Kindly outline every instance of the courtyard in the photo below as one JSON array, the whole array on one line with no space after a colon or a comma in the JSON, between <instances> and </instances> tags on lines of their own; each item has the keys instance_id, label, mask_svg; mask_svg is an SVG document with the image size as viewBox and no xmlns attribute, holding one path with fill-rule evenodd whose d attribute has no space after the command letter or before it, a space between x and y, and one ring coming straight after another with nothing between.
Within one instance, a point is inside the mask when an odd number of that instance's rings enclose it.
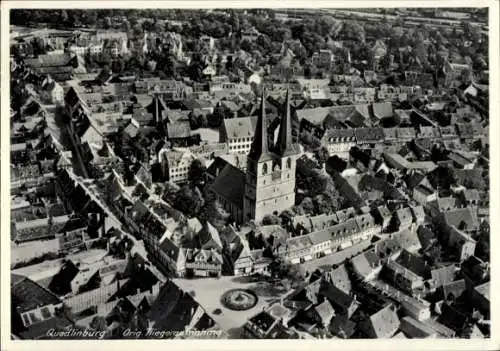
<instances>
[{"instance_id":1,"label":"courtyard","mask_svg":"<svg viewBox=\"0 0 500 351\"><path fill-rule=\"evenodd\" d=\"M252 279L252 277L242 277L226 276L228 277L212 278L188 279L176 278L172 280L177 286L186 292L191 294L196 301L202 306L210 317L219 324L222 329L226 330L230 338L240 338L241 329L247 320L267 307L270 303L279 301L281 296L285 295L288 291L278 283L267 281L263 279ZM257 301L254 307L242 311L232 310L224 306L221 302L221 296L230 289L243 289L252 291L257 297ZM218 308L222 313L214 313Z\"/></svg>"}]
</instances>

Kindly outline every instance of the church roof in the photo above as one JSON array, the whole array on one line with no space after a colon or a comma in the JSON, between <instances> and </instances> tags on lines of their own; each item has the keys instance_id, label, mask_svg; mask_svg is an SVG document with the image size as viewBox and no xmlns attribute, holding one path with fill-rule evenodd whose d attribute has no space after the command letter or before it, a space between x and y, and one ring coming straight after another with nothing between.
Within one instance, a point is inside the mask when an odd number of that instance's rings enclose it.
<instances>
[{"instance_id":1,"label":"church roof","mask_svg":"<svg viewBox=\"0 0 500 351\"><path fill-rule=\"evenodd\" d=\"M211 186L212 190L222 197L240 208L243 208L243 199L245 184L245 173L239 169L229 164L226 164L214 181Z\"/></svg>"},{"instance_id":2,"label":"church roof","mask_svg":"<svg viewBox=\"0 0 500 351\"><path fill-rule=\"evenodd\" d=\"M260 111L257 121L256 130L253 142L252 141L251 149L249 154L249 158L258 161L266 161L272 159L272 156L269 150L267 128L265 121L265 96L263 91L261 98L261 102Z\"/></svg>"}]
</instances>

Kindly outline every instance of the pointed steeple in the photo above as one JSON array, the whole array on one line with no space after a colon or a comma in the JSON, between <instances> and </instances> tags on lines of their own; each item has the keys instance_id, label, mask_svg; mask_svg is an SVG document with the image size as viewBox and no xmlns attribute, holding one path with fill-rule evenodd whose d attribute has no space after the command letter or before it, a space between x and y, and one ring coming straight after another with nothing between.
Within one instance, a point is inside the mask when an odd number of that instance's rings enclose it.
<instances>
[{"instance_id":1,"label":"pointed steeple","mask_svg":"<svg viewBox=\"0 0 500 351\"><path fill-rule=\"evenodd\" d=\"M285 108L285 112L281 119L278 139L277 144L277 152L281 157L294 151L292 139L291 120L290 93L288 89L286 95Z\"/></svg>"},{"instance_id":2,"label":"pointed steeple","mask_svg":"<svg viewBox=\"0 0 500 351\"><path fill-rule=\"evenodd\" d=\"M265 93L263 89L261 99L260 109L257 121L254 139L252 143L250 152L248 156L252 159L256 161L262 161L264 156L269 155L268 140L267 129L265 109Z\"/></svg>"}]
</instances>

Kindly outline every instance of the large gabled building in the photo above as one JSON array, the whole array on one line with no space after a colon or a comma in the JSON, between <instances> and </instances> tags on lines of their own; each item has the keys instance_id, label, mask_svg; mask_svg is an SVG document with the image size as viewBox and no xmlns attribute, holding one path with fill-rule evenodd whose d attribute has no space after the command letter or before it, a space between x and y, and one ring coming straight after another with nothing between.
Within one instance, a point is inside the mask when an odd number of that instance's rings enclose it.
<instances>
[{"instance_id":1,"label":"large gabled building","mask_svg":"<svg viewBox=\"0 0 500 351\"><path fill-rule=\"evenodd\" d=\"M278 213L295 205L295 179L296 159L299 153L297 145L292 142L292 132L290 106L290 95L288 92L285 107L285 112L281 119L278 138L274 145L270 145L265 122L265 99L263 94L261 104L261 111L257 123L255 136L248 156L243 206L244 220L254 219L259 222L265 216L277 211Z\"/></svg>"},{"instance_id":2,"label":"large gabled building","mask_svg":"<svg viewBox=\"0 0 500 351\"><path fill-rule=\"evenodd\" d=\"M278 136L275 143L269 138L265 121L265 96L262 94L260 113L257 119L254 136L247 159L247 167L245 172L236 168L231 168L234 174L226 181L222 182L220 178L228 172L221 172L215 179L210 189L223 204L227 203L226 209L231 213L236 221L241 222L252 220L259 222L266 216L275 212L279 213L295 204L295 177L296 159L299 153L298 145L294 144L292 140L292 131L290 105L290 96L288 92L284 112L281 119Z\"/></svg>"}]
</instances>

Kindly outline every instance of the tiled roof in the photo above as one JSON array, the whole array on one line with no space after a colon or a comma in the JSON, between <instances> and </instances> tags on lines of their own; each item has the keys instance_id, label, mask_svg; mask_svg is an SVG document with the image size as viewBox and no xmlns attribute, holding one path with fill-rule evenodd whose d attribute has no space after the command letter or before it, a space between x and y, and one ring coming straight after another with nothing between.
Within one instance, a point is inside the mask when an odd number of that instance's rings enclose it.
<instances>
[{"instance_id":1,"label":"tiled roof","mask_svg":"<svg viewBox=\"0 0 500 351\"><path fill-rule=\"evenodd\" d=\"M240 117L242 118L225 119L223 123L226 131L227 138L231 140L231 139L240 138L254 137L257 121L257 117Z\"/></svg>"},{"instance_id":2,"label":"tiled roof","mask_svg":"<svg viewBox=\"0 0 500 351\"><path fill-rule=\"evenodd\" d=\"M247 324L249 322L254 325L258 326L259 328L260 329L264 331L264 333L269 332L273 326L277 323L277 322L278 321L267 312L263 311L248 320Z\"/></svg>"},{"instance_id":3,"label":"tiled roof","mask_svg":"<svg viewBox=\"0 0 500 351\"><path fill-rule=\"evenodd\" d=\"M340 264L337 268L325 272L324 275L326 280L344 292L349 294L351 290L351 282L346 268L344 264Z\"/></svg>"},{"instance_id":4,"label":"tiled roof","mask_svg":"<svg viewBox=\"0 0 500 351\"><path fill-rule=\"evenodd\" d=\"M355 333L356 329L356 323L346 318L346 316L340 315L336 315L332 320L329 328L331 332L335 334L344 338L349 338Z\"/></svg>"},{"instance_id":5,"label":"tiled roof","mask_svg":"<svg viewBox=\"0 0 500 351\"><path fill-rule=\"evenodd\" d=\"M243 200L245 181L245 173L239 169L229 164L227 164L220 172L214 181L210 186L211 189L220 196L242 209L243 205Z\"/></svg>"},{"instance_id":6,"label":"tiled roof","mask_svg":"<svg viewBox=\"0 0 500 351\"><path fill-rule=\"evenodd\" d=\"M296 111L298 119L300 122L303 118L304 119L311 123L315 125L321 126L326 118L330 113L330 108L328 107L318 107L320 108L301 109Z\"/></svg>"},{"instance_id":7,"label":"tiled roof","mask_svg":"<svg viewBox=\"0 0 500 351\"><path fill-rule=\"evenodd\" d=\"M153 114L149 113L146 109L142 108L138 108L140 109L135 109L135 110L133 114L133 119L137 121L140 124L146 124L152 121L153 121L154 117Z\"/></svg>"},{"instance_id":8,"label":"tiled roof","mask_svg":"<svg viewBox=\"0 0 500 351\"><path fill-rule=\"evenodd\" d=\"M434 127L428 126L419 126L420 130L418 134L418 137L421 138L435 138L440 136L440 134L439 129Z\"/></svg>"},{"instance_id":9,"label":"tiled roof","mask_svg":"<svg viewBox=\"0 0 500 351\"><path fill-rule=\"evenodd\" d=\"M452 137L457 136L457 131L455 126L453 125L454 126L438 127L438 131L439 130L441 136L444 137L449 136L447 137Z\"/></svg>"},{"instance_id":10,"label":"tiled roof","mask_svg":"<svg viewBox=\"0 0 500 351\"><path fill-rule=\"evenodd\" d=\"M385 239L375 243L375 251L377 254L384 253L388 252L388 249L390 249L391 254L395 253L403 249L409 249L413 247L420 247L420 243L417 234L409 230L405 229L400 232L392 234L390 238Z\"/></svg>"},{"instance_id":11,"label":"tiled roof","mask_svg":"<svg viewBox=\"0 0 500 351\"><path fill-rule=\"evenodd\" d=\"M177 121L179 122L172 123L168 123L167 126L167 134L169 139L186 138L188 138L191 134L191 129L188 121Z\"/></svg>"},{"instance_id":12,"label":"tiled roof","mask_svg":"<svg viewBox=\"0 0 500 351\"><path fill-rule=\"evenodd\" d=\"M412 218L412 214L410 208L406 207L405 208L399 209L396 212L396 217L399 219L400 223L405 223L403 222L410 221L411 223L413 216Z\"/></svg>"},{"instance_id":13,"label":"tiled roof","mask_svg":"<svg viewBox=\"0 0 500 351\"><path fill-rule=\"evenodd\" d=\"M26 277L15 275L12 275L11 290L12 302L19 313L32 310L39 306L41 307L49 305L57 304L61 302L57 296Z\"/></svg>"},{"instance_id":14,"label":"tiled roof","mask_svg":"<svg viewBox=\"0 0 500 351\"><path fill-rule=\"evenodd\" d=\"M355 141L354 129L327 129L324 134L322 138L325 142L338 142L351 141Z\"/></svg>"},{"instance_id":15,"label":"tiled roof","mask_svg":"<svg viewBox=\"0 0 500 351\"><path fill-rule=\"evenodd\" d=\"M313 245L313 244L309 236L301 236L297 237L291 238L287 240L287 245L290 251L291 250L299 250L306 249Z\"/></svg>"},{"instance_id":16,"label":"tiled roof","mask_svg":"<svg viewBox=\"0 0 500 351\"><path fill-rule=\"evenodd\" d=\"M202 243L203 244L211 240L213 240L217 246L218 245L221 249L223 247L218 230L211 224L207 220L205 227L200 234L200 239Z\"/></svg>"},{"instance_id":17,"label":"tiled roof","mask_svg":"<svg viewBox=\"0 0 500 351\"><path fill-rule=\"evenodd\" d=\"M162 242L160 244L160 248L168 257L174 261L177 261L181 249L173 242L169 239L168 238L164 238Z\"/></svg>"},{"instance_id":18,"label":"tiled roof","mask_svg":"<svg viewBox=\"0 0 500 351\"><path fill-rule=\"evenodd\" d=\"M462 296L462 295L466 290L466 283L464 279L459 280L447 283L443 285L443 297L446 301L451 293L451 295L453 295L454 300L455 300Z\"/></svg>"},{"instance_id":19,"label":"tiled roof","mask_svg":"<svg viewBox=\"0 0 500 351\"><path fill-rule=\"evenodd\" d=\"M355 301L354 296L347 294L343 291L330 283L322 282L319 291L319 295L327 298L334 306L338 306L342 310L347 310Z\"/></svg>"},{"instance_id":20,"label":"tiled roof","mask_svg":"<svg viewBox=\"0 0 500 351\"><path fill-rule=\"evenodd\" d=\"M322 215L318 215L310 217L309 216L310 223L311 221L312 230L319 230L324 229L328 227L330 227L338 223L338 219L336 215L336 214L327 215L325 214L320 214Z\"/></svg>"},{"instance_id":21,"label":"tiled roof","mask_svg":"<svg viewBox=\"0 0 500 351\"><path fill-rule=\"evenodd\" d=\"M234 112L239 110L241 108L236 103L232 101L224 100L225 101L221 101L221 104L227 108L231 111Z\"/></svg>"},{"instance_id":22,"label":"tiled roof","mask_svg":"<svg viewBox=\"0 0 500 351\"><path fill-rule=\"evenodd\" d=\"M482 284L475 287L474 290L479 294L486 298L488 300L490 300L490 283L489 281L487 282Z\"/></svg>"},{"instance_id":23,"label":"tiled roof","mask_svg":"<svg viewBox=\"0 0 500 351\"><path fill-rule=\"evenodd\" d=\"M48 331L61 331L68 327L73 326L73 323L66 317L53 317L32 325L26 330L19 333L23 339L52 339L53 337L48 335Z\"/></svg>"},{"instance_id":24,"label":"tiled roof","mask_svg":"<svg viewBox=\"0 0 500 351\"><path fill-rule=\"evenodd\" d=\"M424 259L415 254L412 253L406 250L403 250L397 260L397 262L406 268L410 270L416 274L424 278L430 275L430 267L425 263Z\"/></svg>"},{"instance_id":25,"label":"tiled roof","mask_svg":"<svg viewBox=\"0 0 500 351\"><path fill-rule=\"evenodd\" d=\"M397 138L397 131L396 133L397 128L385 128L383 129L384 137L387 140L393 140Z\"/></svg>"},{"instance_id":26,"label":"tiled roof","mask_svg":"<svg viewBox=\"0 0 500 351\"><path fill-rule=\"evenodd\" d=\"M308 234L308 236L313 245L321 244L322 243L328 241L332 239L332 234L327 230L322 230L324 231L319 231Z\"/></svg>"},{"instance_id":27,"label":"tiled roof","mask_svg":"<svg viewBox=\"0 0 500 351\"><path fill-rule=\"evenodd\" d=\"M383 268L384 271L393 272L394 276L399 275L404 276L405 279L414 282L418 282L418 281L422 282L422 277L416 274L410 270L401 265L395 261L391 260L389 260Z\"/></svg>"},{"instance_id":28,"label":"tiled roof","mask_svg":"<svg viewBox=\"0 0 500 351\"><path fill-rule=\"evenodd\" d=\"M383 102L381 103L373 103L373 114L375 117L380 119L385 118L391 117L393 116L393 112L392 103L390 102Z\"/></svg>"},{"instance_id":29,"label":"tiled roof","mask_svg":"<svg viewBox=\"0 0 500 351\"><path fill-rule=\"evenodd\" d=\"M356 128L355 130L354 128L354 133L358 142L376 142L383 141L384 137L383 128Z\"/></svg>"},{"instance_id":30,"label":"tiled roof","mask_svg":"<svg viewBox=\"0 0 500 351\"><path fill-rule=\"evenodd\" d=\"M415 130L414 128L397 128L396 131L397 137L403 139L411 139L415 138L416 135Z\"/></svg>"},{"instance_id":31,"label":"tiled roof","mask_svg":"<svg viewBox=\"0 0 500 351\"><path fill-rule=\"evenodd\" d=\"M388 338L392 336L397 330L399 328L400 322L396 312L391 309L391 306L387 306L369 317L373 331L375 337L380 338Z\"/></svg>"},{"instance_id":32,"label":"tiled roof","mask_svg":"<svg viewBox=\"0 0 500 351\"><path fill-rule=\"evenodd\" d=\"M129 123L125 129L122 131L126 134L132 138L134 138L138 135L139 131L139 129L135 124L131 123Z\"/></svg>"},{"instance_id":33,"label":"tiled roof","mask_svg":"<svg viewBox=\"0 0 500 351\"><path fill-rule=\"evenodd\" d=\"M480 195L478 190L476 189L464 189L463 191L463 195L466 201L476 201L480 200Z\"/></svg>"},{"instance_id":34,"label":"tiled roof","mask_svg":"<svg viewBox=\"0 0 500 351\"><path fill-rule=\"evenodd\" d=\"M321 319L323 323L327 326L329 325L331 320L335 314L335 311L331 304L327 299L320 304L313 308Z\"/></svg>"},{"instance_id":35,"label":"tiled roof","mask_svg":"<svg viewBox=\"0 0 500 351\"><path fill-rule=\"evenodd\" d=\"M459 229L463 222L466 226L466 230L475 230L479 228L479 223L476 215L471 208L467 207L463 208L454 209L444 213L444 217L445 221L448 225L454 226Z\"/></svg>"},{"instance_id":36,"label":"tiled roof","mask_svg":"<svg viewBox=\"0 0 500 351\"><path fill-rule=\"evenodd\" d=\"M45 55L40 55L35 59L29 59L25 60L26 65L33 67L48 67L63 66L67 66L71 58L68 54L50 54Z\"/></svg>"},{"instance_id":37,"label":"tiled roof","mask_svg":"<svg viewBox=\"0 0 500 351\"><path fill-rule=\"evenodd\" d=\"M431 270L431 276L433 280L436 287L439 287L445 284L447 284L453 281L455 273L455 267L454 265L450 265L448 266L447 266Z\"/></svg>"}]
</instances>

